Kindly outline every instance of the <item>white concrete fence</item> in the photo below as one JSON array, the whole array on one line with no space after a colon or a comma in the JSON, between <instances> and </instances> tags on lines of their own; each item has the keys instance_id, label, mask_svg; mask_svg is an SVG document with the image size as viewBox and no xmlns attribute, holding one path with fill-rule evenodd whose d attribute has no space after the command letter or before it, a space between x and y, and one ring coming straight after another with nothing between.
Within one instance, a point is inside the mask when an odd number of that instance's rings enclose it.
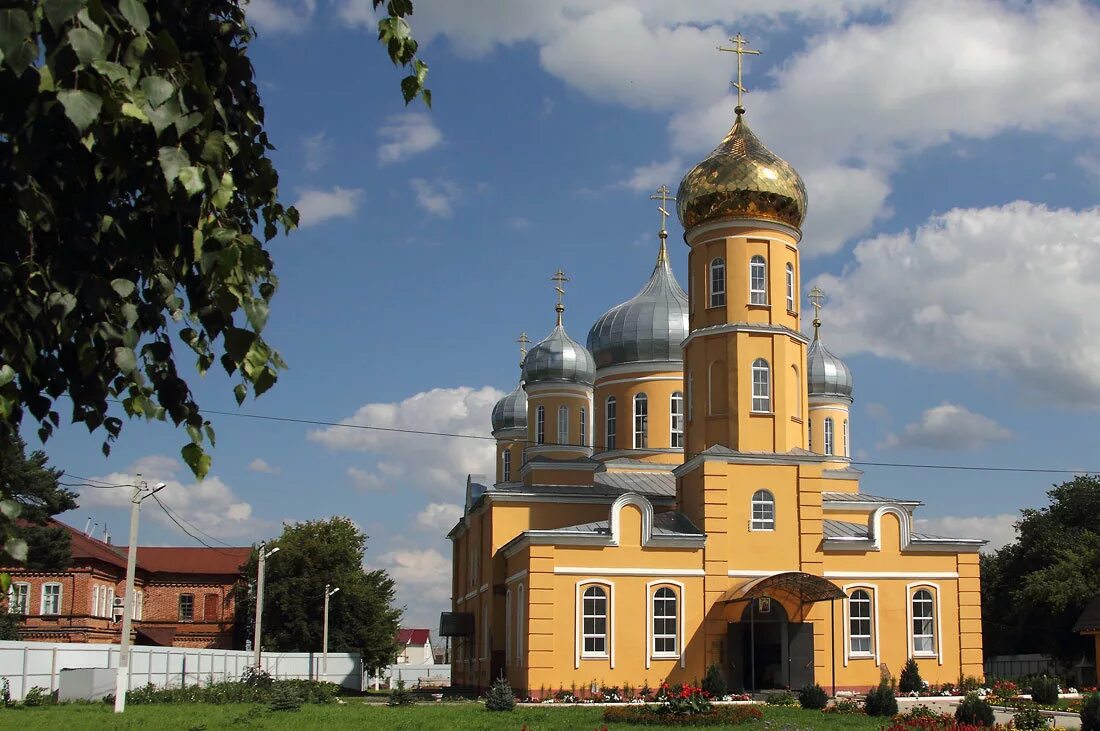
<instances>
[{"instance_id":1,"label":"white concrete fence","mask_svg":"<svg viewBox=\"0 0 1100 731\"><path fill-rule=\"evenodd\" d=\"M22 700L28 690L37 686L51 693L57 690L60 670L80 668L114 668L118 666L119 645L103 644L0 641L0 677L7 679L13 700ZM150 683L158 687L179 687L239 679L246 668L252 664L253 653L249 651L200 649L168 647L132 646L130 688L140 688ZM262 668L277 679L303 679L326 680L357 691L365 688L362 661L358 655L329 652L327 660L327 674L323 673L321 653L297 653L263 652Z\"/></svg>"}]
</instances>

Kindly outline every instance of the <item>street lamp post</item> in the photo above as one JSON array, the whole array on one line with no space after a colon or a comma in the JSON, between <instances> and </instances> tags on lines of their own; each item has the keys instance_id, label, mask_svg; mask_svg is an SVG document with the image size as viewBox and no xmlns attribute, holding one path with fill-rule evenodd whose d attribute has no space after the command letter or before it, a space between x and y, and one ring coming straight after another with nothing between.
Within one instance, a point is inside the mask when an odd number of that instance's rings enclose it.
<instances>
[{"instance_id":1,"label":"street lamp post","mask_svg":"<svg viewBox=\"0 0 1100 731\"><path fill-rule=\"evenodd\" d=\"M162 482L158 483L150 490L146 481L135 484L131 499L131 513L125 589L123 604L123 622L120 643L120 652L117 669L114 711L119 714L124 711L130 676L130 666L129 649L134 597L140 502L167 486Z\"/></svg>"},{"instance_id":2,"label":"street lamp post","mask_svg":"<svg viewBox=\"0 0 1100 731\"><path fill-rule=\"evenodd\" d=\"M324 595L323 645L322 652L322 673L327 681L327 663L328 641L329 615L330 597L339 591L339 586L330 590L330 584L326 584Z\"/></svg>"},{"instance_id":3,"label":"street lamp post","mask_svg":"<svg viewBox=\"0 0 1100 731\"><path fill-rule=\"evenodd\" d=\"M254 636L254 660L253 664L257 669L261 669L261 629L265 575L266 559L280 550L278 546L266 551L266 543L261 543L259 548L258 563L258 570Z\"/></svg>"}]
</instances>

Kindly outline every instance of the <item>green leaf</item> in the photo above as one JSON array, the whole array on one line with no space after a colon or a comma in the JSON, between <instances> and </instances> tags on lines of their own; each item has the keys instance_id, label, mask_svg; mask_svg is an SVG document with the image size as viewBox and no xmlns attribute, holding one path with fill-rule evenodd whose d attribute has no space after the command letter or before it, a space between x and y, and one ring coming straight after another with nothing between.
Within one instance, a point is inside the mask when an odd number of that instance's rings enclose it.
<instances>
[{"instance_id":1,"label":"green leaf","mask_svg":"<svg viewBox=\"0 0 1100 731\"><path fill-rule=\"evenodd\" d=\"M86 65L91 64L98 59L102 59L104 50L104 39L102 34L89 28L74 28L69 31L68 36L69 43L81 63Z\"/></svg>"},{"instance_id":2,"label":"green leaf","mask_svg":"<svg viewBox=\"0 0 1100 731\"><path fill-rule=\"evenodd\" d=\"M135 352L130 348L124 347L115 347L113 354L113 358L115 363L123 373L130 374L137 368Z\"/></svg>"},{"instance_id":3,"label":"green leaf","mask_svg":"<svg viewBox=\"0 0 1100 731\"><path fill-rule=\"evenodd\" d=\"M6 58L11 55L28 39L32 32L33 25L29 16L21 9L5 9L0 11L0 50Z\"/></svg>"},{"instance_id":4,"label":"green leaf","mask_svg":"<svg viewBox=\"0 0 1100 731\"><path fill-rule=\"evenodd\" d=\"M144 77L140 83L140 87L145 94L148 101L153 107L157 107L164 103L173 93L175 89L171 82L160 76L153 75Z\"/></svg>"},{"instance_id":5,"label":"green leaf","mask_svg":"<svg viewBox=\"0 0 1100 731\"><path fill-rule=\"evenodd\" d=\"M185 462L190 468L195 476L200 480L204 478L208 472L211 464L211 457L205 453L200 445L192 443L184 446L181 450L181 454Z\"/></svg>"},{"instance_id":6,"label":"green leaf","mask_svg":"<svg viewBox=\"0 0 1100 731\"><path fill-rule=\"evenodd\" d=\"M150 121L146 115L138 106L131 102L126 102L121 105L121 113L125 116L137 119L145 122Z\"/></svg>"},{"instance_id":7,"label":"green leaf","mask_svg":"<svg viewBox=\"0 0 1100 731\"><path fill-rule=\"evenodd\" d=\"M65 90L58 93L58 99L64 108L66 115L79 131L84 132L98 117L102 107L102 99L97 95L91 92L80 90Z\"/></svg>"},{"instance_id":8,"label":"green leaf","mask_svg":"<svg viewBox=\"0 0 1100 731\"><path fill-rule=\"evenodd\" d=\"M179 177L182 168L190 165L190 160L185 151L177 147L162 147L158 152L158 157L165 179L168 190L171 191L174 183Z\"/></svg>"},{"instance_id":9,"label":"green leaf","mask_svg":"<svg viewBox=\"0 0 1100 731\"><path fill-rule=\"evenodd\" d=\"M202 173L202 169L198 167L188 166L180 169L178 177L181 184L190 196L203 192L205 188Z\"/></svg>"},{"instance_id":10,"label":"green leaf","mask_svg":"<svg viewBox=\"0 0 1100 731\"><path fill-rule=\"evenodd\" d=\"M6 540L4 547L5 552L17 561L21 563L26 561L27 555L27 545L25 541L15 537Z\"/></svg>"},{"instance_id":11,"label":"green leaf","mask_svg":"<svg viewBox=\"0 0 1100 731\"><path fill-rule=\"evenodd\" d=\"M0 387L6 386L14 380L15 372L13 368L7 364L0 366Z\"/></svg>"},{"instance_id":12,"label":"green leaf","mask_svg":"<svg viewBox=\"0 0 1100 731\"><path fill-rule=\"evenodd\" d=\"M46 18L56 33L59 32L64 24L73 18L77 13L85 4L85 0L44 0L43 5Z\"/></svg>"},{"instance_id":13,"label":"green leaf","mask_svg":"<svg viewBox=\"0 0 1100 731\"><path fill-rule=\"evenodd\" d=\"M6 594L10 589L11 583L11 579L10 574L6 573L0 573L0 592Z\"/></svg>"},{"instance_id":14,"label":"green leaf","mask_svg":"<svg viewBox=\"0 0 1100 731\"><path fill-rule=\"evenodd\" d=\"M111 287L123 298L129 297L135 291L136 287L135 283L130 280L121 278L117 278L111 281Z\"/></svg>"},{"instance_id":15,"label":"green leaf","mask_svg":"<svg viewBox=\"0 0 1100 731\"><path fill-rule=\"evenodd\" d=\"M142 0L119 0L119 9L123 16L138 34L143 34L149 28L150 20L146 9Z\"/></svg>"},{"instance_id":16,"label":"green leaf","mask_svg":"<svg viewBox=\"0 0 1100 731\"><path fill-rule=\"evenodd\" d=\"M16 519L22 513L22 506L16 501L9 499L0 500L0 514L10 520Z\"/></svg>"},{"instance_id":17,"label":"green leaf","mask_svg":"<svg viewBox=\"0 0 1100 731\"><path fill-rule=\"evenodd\" d=\"M232 175L228 170L222 175L218 191L213 196L212 201L216 209L220 210L225 208L232 198L235 188Z\"/></svg>"},{"instance_id":18,"label":"green leaf","mask_svg":"<svg viewBox=\"0 0 1100 731\"><path fill-rule=\"evenodd\" d=\"M239 384L233 388L233 392L236 399L238 405L242 405L244 401L247 397L247 387L243 384Z\"/></svg>"}]
</instances>

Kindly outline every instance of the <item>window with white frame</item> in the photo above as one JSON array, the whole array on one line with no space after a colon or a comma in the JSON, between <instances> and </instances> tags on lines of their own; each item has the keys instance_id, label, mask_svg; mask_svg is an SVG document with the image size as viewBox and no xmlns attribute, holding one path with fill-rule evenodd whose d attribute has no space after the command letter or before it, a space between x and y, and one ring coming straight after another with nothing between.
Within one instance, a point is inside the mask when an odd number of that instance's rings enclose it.
<instances>
[{"instance_id":1,"label":"window with white frame","mask_svg":"<svg viewBox=\"0 0 1100 731\"><path fill-rule=\"evenodd\" d=\"M726 302L726 281L724 260L721 258L714 258L710 264L710 282L709 307L715 307L724 306Z\"/></svg>"},{"instance_id":2,"label":"window with white frame","mask_svg":"<svg viewBox=\"0 0 1100 731\"><path fill-rule=\"evenodd\" d=\"M27 583L20 582L10 584L8 595L8 611L13 614L28 615L30 607L29 601L30 593L30 585Z\"/></svg>"},{"instance_id":3,"label":"window with white frame","mask_svg":"<svg viewBox=\"0 0 1100 731\"><path fill-rule=\"evenodd\" d=\"M775 503L773 494L767 490L758 490L753 494L751 502L751 529L755 531L766 530L774 530L775 524Z\"/></svg>"},{"instance_id":4,"label":"window with white frame","mask_svg":"<svg viewBox=\"0 0 1100 731\"><path fill-rule=\"evenodd\" d=\"M131 619L136 620L143 620L143 604L144 596L143 591L135 590L131 611Z\"/></svg>"},{"instance_id":5,"label":"window with white frame","mask_svg":"<svg viewBox=\"0 0 1100 731\"><path fill-rule=\"evenodd\" d=\"M671 588L662 587L655 592L653 598L653 655L658 656L676 656L678 643L677 622L677 596Z\"/></svg>"},{"instance_id":6,"label":"window with white frame","mask_svg":"<svg viewBox=\"0 0 1100 731\"><path fill-rule=\"evenodd\" d=\"M641 393L634 396L634 449L648 448L648 399L645 393Z\"/></svg>"},{"instance_id":7,"label":"window with white frame","mask_svg":"<svg viewBox=\"0 0 1100 731\"><path fill-rule=\"evenodd\" d=\"M561 445L565 445L569 444L569 411L567 406L563 405L558 407L557 418L557 444Z\"/></svg>"},{"instance_id":8,"label":"window with white frame","mask_svg":"<svg viewBox=\"0 0 1100 731\"><path fill-rule=\"evenodd\" d=\"M104 617L113 618L113 611L115 595L115 591L114 587L108 587L106 591Z\"/></svg>"},{"instance_id":9,"label":"window with white frame","mask_svg":"<svg viewBox=\"0 0 1100 731\"><path fill-rule=\"evenodd\" d=\"M829 418L824 419L823 430L824 428L824 454L830 455L834 454L834 425L833 420L830 416Z\"/></svg>"},{"instance_id":10,"label":"window with white frame","mask_svg":"<svg viewBox=\"0 0 1100 731\"><path fill-rule=\"evenodd\" d=\"M616 448L616 442L617 402L615 397L609 396L606 401L605 428L605 442L607 450L612 450Z\"/></svg>"},{"instance_id":11,"label":"window with white frame","mask_svg":"<svg viewBox=\"0 0 1100 731\"><path fill-rule=\"evenodd\" d=\"M757 359L752 364L752 412L767 413L771 412L770 385L770 368L767 361L763 359Z\"/></svg>"},{"instance_id":12,"label":"window with white frame","mask_svg":"<svg viewBox=\"0 0 1100 731\"><path fill-rule=\"evenodd\" d=\"M608 609L607 590L601 586L588 586L582 596L582 656L606 656L608 649L607 625L608 617Z\"/></svg>"},{"instance_id":13,"label":"window with white frame","mask_svg":"<svg viewBox=\"0 0 1100 731\"><path fill-rule=\"evenodd\" d=\"M43 615L59 615L61 611L62 587L61 583L47 583L42 586L41 603L41 609L40 613Z\"/></svg>"},{"instance_id":14,"label":"window with white frame","mask_svg":"<svg viewBox=\"0 0 1100 731\"><path fill-rule=\"evenodd\" d=\"M849 445L849 434L848 421L846 418L843 422L843 456L850 456Z\"/></svg>"},{"instance_id":15,"label":"window with white frame","mask_svg":"<svg viewBox=\"0 0 1100 731\"><path fill-rule=\"evenodd\" d=\"M670 398L670 446L673 448L683 448L684 444L684 406L683 393L678 391L672 394Z\"/></svg>"},{"instance_id":16,"label":"window with white frame","mask_svg":"<svg viewBox=\"0 0 1100 731\"><path fill-rule=\"evenodd\" d=\"M912 596L912 619L913 651L915 655L935 655L935 636L934 599L931 591L924 589L918 589Z\"/></svg>"},{"instance_id":17,"label":"window with white frame","mask_svg":"<svg viewBox=\"0 0 1100 731\"><path fill-rule=\"evenodd\" d=\"M795 280L793 264L789 263L786 266L786 294L787 308L789 312L795 312Z\"/></svg>"},{"instance_id":18,"label":"window with white frame","mask_svg":"<svg viewBox=\"0 0 1100 731\"><path fill-rule=\"evenodd\" d=\"M849 632L850 656L870 656L872 652L872 631L871 614L872 610L870 593L862 589L857 589L851 593L848 600L849 610Z\"/></svg>"},{"instance_id":19,"label":"window with white frame","mask_svg":"<svg viewBox=\"0 0 1100 731\"><path fill-rule=\"evenodd\" d=\"M502 481L506 482L510 481L511 471L511 452L509 448L505 448L502 454Z\"/></svg>"},{"instance_id":20,"label":"window with white frame","mask_svg":"<svg viewBox=\"0 0 1100 731\"><path fill-rule=\"evenodd\" d=\"M536 444L541 445L545 443L545 407L541 405L536 408Z\"/></svg>"},{"instance_id":21,"label":"window with white frame","mask_svg":"<svg viewBox=\"0 0 1100 731\"><path fill-rule=\"evenodd\" d=\"M579 411L579 442L581 446L586 446L587 431L586 426L586 409L582 407Z\"/></svg>"},{"instance_id":22,"label":"window with white frame","mask_svg":"<svg viewBox=\"0 0 1100 731\"><path fill-rule=\"evenodd\" d=\"M755 255L750 260L750 304L757 305L764 305L768 304L767 293L766 266L765 259L759 255Z\"/></svg>"},{"instance_id":23,"label":"window with white frame","mask_svg":"<svg viewBox=\"0 0 1100 731\"><path fill-rule=\"evenodd\" d=\"M178 600L178 622L194 622L194 594L180 594Z\"/></svg>"},{"instance_id":24,"label":"window with white frame","mask_svg":"<svg viewBox=\"0 0 1100 731\"><path fill-rule=\"evenodd\" d=\"M92 616L103 616L102 611L102 593L104 588L97 584L93 586L91 612Z\"/></svg>"}]
</instances>

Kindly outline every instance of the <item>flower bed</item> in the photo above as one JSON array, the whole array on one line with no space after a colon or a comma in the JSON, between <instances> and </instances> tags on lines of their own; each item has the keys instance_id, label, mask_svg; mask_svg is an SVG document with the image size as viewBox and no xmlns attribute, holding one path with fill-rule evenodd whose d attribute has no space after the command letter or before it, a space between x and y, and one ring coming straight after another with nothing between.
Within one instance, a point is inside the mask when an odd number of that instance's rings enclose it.
<instances>
[{"instance_id":1,"label":"flower bed","mask_svg":"<svg viewBox=\"0 0 1100 731\"><path fill-rule=\"evenodd\" d=\"M662 708L648 705L606 707L602 716L605 723L618 723L653 726L717 726L738 725L762 719L763 714L757 706L717 706L702 712L686 714L678 714Z\"/></svg>"}]
</instances>

